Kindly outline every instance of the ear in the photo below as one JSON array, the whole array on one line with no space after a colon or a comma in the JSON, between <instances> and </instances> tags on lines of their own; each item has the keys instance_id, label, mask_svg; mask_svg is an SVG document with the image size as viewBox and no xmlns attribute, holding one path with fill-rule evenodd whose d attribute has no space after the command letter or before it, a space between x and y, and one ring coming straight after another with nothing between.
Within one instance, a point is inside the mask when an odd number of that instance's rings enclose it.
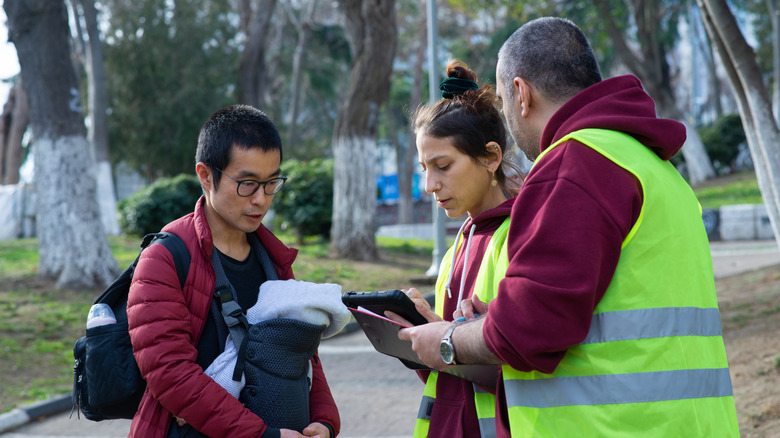
<instances>
[{"instance_id":1,"label":"ear","mask_svg":"<svg viewBox=\"0 0 780 438\"><path fill-rule=\"evenodd\" d=\"M517 112L520 116L525 118L529 115L532 103L532 85L519 77L515 77L513 81L513 86L515 87L516 105L518 105Z\"/></svg>"},{"instance_id":2,"label":"ear","mask_svg":"<svg viewBox=\"0 0 780 438\"><path fill-rule=\"evenodd\" d=\"M491 172L495 172L500 165L503 158L503 154L500 145L493 141L487 143L485 147L488 154L486 161L486 165Z\"/></svg>"},{"instance_id":3,"label":"ear","mask_svg":"<svg viewBox=\"0 0 780 438\"><path fill-rule=\"evenodd\" d=\"M207 192L211 189L213 182L212 180L213 174L209 166L202 162L198 162L196 165L196 173L201 184L206 192Z\"/></svg>"}]
</instances>

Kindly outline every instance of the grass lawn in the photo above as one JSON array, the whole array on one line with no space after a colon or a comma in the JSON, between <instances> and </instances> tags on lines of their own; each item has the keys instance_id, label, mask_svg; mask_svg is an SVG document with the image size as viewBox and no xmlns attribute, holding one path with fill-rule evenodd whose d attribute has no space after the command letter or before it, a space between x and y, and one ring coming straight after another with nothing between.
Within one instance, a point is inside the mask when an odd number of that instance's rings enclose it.
<instances>
[{"instance_id":1,"label":"grass lawn","mask_svg":"<svg viewBox=\"0 0 780 438\"><path fill-rule=\"evenodd\" d=\"M703 209L714 209L724 205L745 204L762 204L763 202L754 171L743 172L718 178L701 183L693 188L696 195Z\"/></svg>"}]
</instances>

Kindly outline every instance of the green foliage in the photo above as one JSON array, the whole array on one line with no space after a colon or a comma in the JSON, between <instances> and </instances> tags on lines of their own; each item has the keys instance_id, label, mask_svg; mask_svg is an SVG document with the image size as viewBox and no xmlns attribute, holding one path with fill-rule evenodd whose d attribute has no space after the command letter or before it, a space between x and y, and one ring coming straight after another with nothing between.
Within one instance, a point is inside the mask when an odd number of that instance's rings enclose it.
<instances>
[{"instance_id":1,"label":"green foliage","mask_svg":"<svg viewBox=\"0 0 780 438\"><path fill-rule=\"evenodd\" d=\"M305 236L320 236L328 240L332 221L333 186L333 159L314 159L309 161L287 160L282 164L282 172L288 176L288 181L283 190L275 197L273 210L282 218L282 227L291 229L301 243Z\"/></svg>"},{"instance_id":2,"label":"green foliage","mask_svg":"<svg viewBox=\"0 0 780 438\"><path fill-rule=\"evenodd\" d=\"M162 178L134 194L120 201L118 205L120 226L123 232L132 235L142 236L148 233L157 232L164 226L170 222L193 211L194 207L202 192L202 188L198 179L193 175L183 174L172 178Z\"/></svg>"},{"instance_id":3,"label":"green foliage","mask_svg":"<svg viewBox=\"0 0 780 438\"><path fill-rule=\"evenodd\" d=\"M108 129L113 163L124 162L152 179L161 176L169 176L192 171L195 148L200 127L212 112L235 102L234 93L239 61L239 47L235 37L238 32L230 2L215 0L192 0L184 2L174 2L163 0L109 0L104 2L109 20L105 41L106 64L110 110Z\"/></svg>"},{"instance_id":4,"label":"green foliage","mask_svg":"<svg viewBox=\"0 0 780 438\"><path fill-rule=\"evenodd\" d=\"M738 114L732 114L721 117L713 123L698 130L700 136L708 155L713 163L713 165L720 174L723 169L731 169L734 162L739 152L739 146L747 141L741 120L741 118Z\"/></svg>"}]
</instances>

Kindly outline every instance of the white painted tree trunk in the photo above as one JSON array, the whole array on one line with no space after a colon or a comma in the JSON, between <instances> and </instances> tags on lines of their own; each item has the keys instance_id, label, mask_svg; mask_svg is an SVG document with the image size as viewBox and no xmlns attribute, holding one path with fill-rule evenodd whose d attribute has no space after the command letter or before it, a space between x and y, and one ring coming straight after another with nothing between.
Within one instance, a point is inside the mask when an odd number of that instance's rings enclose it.
<instances>
[{"instance_id":1,"label":"white painted tree trunk","mask_svg":"<svg viewBox=\"0 0 780 438\"><path fill-rule=\"evenodd\" d=\"M748 136L748 143L753 159L760 191L776 238L780 235L780 131L770 110L771 104L767 95L752 86L748 86L746 92L748 104L751 108L753 130L755 134ZM777 242L780 246L780 238Z\"/></svg>"},{"instance_id":2,"label":"white painted tree trunk","mask_svg":"<svg viewBox=\"0 0 780 438\"><path fill-rule=\"evenodd\" d=\"M114 188L111 166L109 159L108 126L107 113L108 101L104 55L94 0L80 0L83 12L85 25L89 40L86 46L86 61L85 66L88 81L89 117L90 121L87 138L91 142L94 153L93 157L96 164L97 199L100 209L101 219L105 232L109 235L120 235L120 229L116 209L116 196Z\"/></svg>"},{"instance_id":3,"label":"white painted tree trunk","mask_svg":"<svg viewBox=\"0 0 780 438\"><path fill-rule=\"evenodd\" d=\"M780 204L780 130L772 115L772 103L753 51L743 36L734 16L725 0L697 0L707 32L717 49L736 96L739 110L748 141L760 190L778 245L780 245Z\"/></svg>"},{"instance_id":4,"label":"white painted tree trunk","mask_svg":"<svg viewBox=\"0 0 780 438\"><path fill-rule=\"evenodd\" d=\"M334 164L334 185L333 222L331 236L332 249L340 256L356 260L372 260L378 257L375 238L376 228L375 220L377 191L375 173L376 136L380 107L389 94L390 80L397 39L397 26L395 18L395 0L379 0L368 2L357 0L339 0L338 4L344 14L346 28L350 36L350 46L354 57L347 88L339 110L333 136Z\"/></svg>"},{"instance_id":5,"label":"white painted tree trunk","mask_svg":"<svg viewBox=\"0 0 780 438\"><path fill-rule=\"evenodd\" d=\"M34 150L37 221L37 234L40 241L39 275L57 278L57 287L70 289L89 288L110 283L118 271L118 267L106 242L95 195L96 189L93 163L90 157L89 145L85 137L75 136L64 136L56 139L46 138L36 138Z\"/></svg>"},{"instance_id":6,"label":"white painted tree trunk","mask_svg":"<svg viewBox=\"0 0 780 438\"><path fill-rule=\"evenodd\" d=\"M352 259L369 260L376 256L375 245L376 190L375 159L376 142L373 138L349 137L334 138L334 192L332 237L335 249L341 254L349 254Z\"/></svg>"},{"instance_id":7,"label":"white painted tree trunk","mask_svg":"<svg viewBox=\"0 0 780 438\"><path fill-rule=\"evenodd\" d=\"M55 279L58 288L78 289L105 287L120 271L111 251L102 226L96 196L95 168L86 136L86 129L68 42L70 31L64 2L48 0L5 0L3 4L8 20L9 40L13 41L17 50L22 75L30 106L30 124L33 136L34 180L36 196L36 224L39 247L38 276Z\"/></svg>"},{"instance_id":8,"label":"white painted tree trunk","mask_svg":"<svg viewBox=\"0 0 780 438\"><path fill-rule=\"evenodd\" d=\"M101 221L106 235L118 235L122 233L119 224L117 214L117 204L113 179L111 163L104 161L96 164L96 191L100 214Z\"/></svg>"},{"instance_id":9,"label":"white painted tree trunk","mask_svg":"<svg viewBox=\"0 0 780 438\"><path fill-rule=\"evenodd\" d=\"M687 139L681 151L685 160L688 172L688 179L690 184L694 185L714 177L714 170L707 154L703 143L696 129L688 123L681 120L686 129Z\"/></svg>"}]
</instances>

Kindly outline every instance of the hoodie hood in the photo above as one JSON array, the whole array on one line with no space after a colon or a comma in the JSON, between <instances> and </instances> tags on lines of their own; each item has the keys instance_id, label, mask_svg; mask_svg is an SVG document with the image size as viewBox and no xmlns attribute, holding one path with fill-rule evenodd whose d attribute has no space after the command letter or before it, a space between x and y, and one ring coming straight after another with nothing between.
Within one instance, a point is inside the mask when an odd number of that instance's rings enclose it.
<instances>
[{"instance_id":1,"label":"hoodie hood","mask_svg":"<svg viewBox=\"0 0 780 438\"><path fill-rule=\"evenodd\" d=\"M472 225L476 225L476 233L487 232L492 234L504 221L510 214L515 198L512 198L491 209L487 210L472 218L470 217L466 219L464 230L464 238L468 236L469 231Z\"/></svg>"},{"instance_id":2,"label":"hoodie hood","mask_svg":"<svg viewBox=\"0 0 780 438\"><path fill-rule=\"evenodd\" d=\"M450 268L445 286L449 298L456 296L455 307L450 312L458 308L465 292L473 289L475 279L479 269L485 249L493 234L504 222L510 215L515 198L511 198L499 205L476 216L467 218L456 235L456 250L452 252L451 257ZM463 270L474 273L468 283L467 279L468 275L463 274ZM459 253L463 253L463 257L456 262Z\"/></svg>"},{"instance_id":3,"label":"hoodie hood","mask_svg":"<svg viewBox=\"0 0 780 438\"><path fill-rule=\"evenodd\" d=\"M639 79L632 75L626 75L604 80L580 92L564 104L550 119L544 129L541 140L541 151L561 138L574 131L587 128L607 129L627 133L652 150L663 160L670 160L680 149L686 140L686 130L683 124L674 120L657 118L654 100L645 92Z\"/></svg>"}]
</instances>

